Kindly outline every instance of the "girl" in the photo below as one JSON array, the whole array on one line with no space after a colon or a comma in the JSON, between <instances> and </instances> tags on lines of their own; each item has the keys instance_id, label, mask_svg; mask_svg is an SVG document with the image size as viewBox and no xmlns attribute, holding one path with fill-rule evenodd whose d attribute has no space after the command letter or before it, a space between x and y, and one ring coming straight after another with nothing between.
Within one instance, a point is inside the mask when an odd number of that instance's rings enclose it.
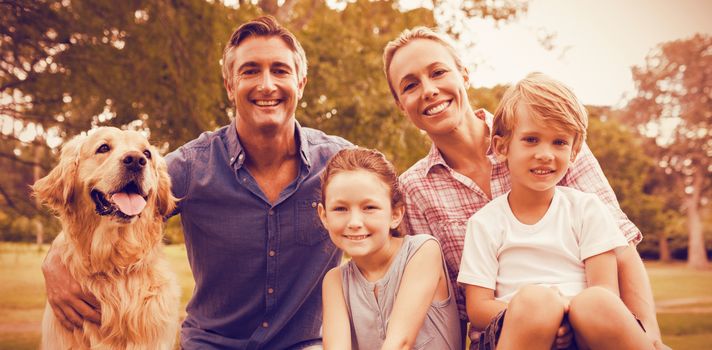
<instances>
[{"instance_id":1,"label":"girl","mask_svg":"<svg viewBox=\"0 0 712 350\"><path fill-rule=\"evenodd\" d=\"M341 150L329 161L322 176L322 202L318 207L319 216L335 245L351 257L349 262L328 272L323 282L323 340L325 349L461 349L461 338L457 309L437 239L429 235L402 236L398 229L404 214L404 205L394 168L379 151L360 148Z\"/></svg>"}]
</instances>

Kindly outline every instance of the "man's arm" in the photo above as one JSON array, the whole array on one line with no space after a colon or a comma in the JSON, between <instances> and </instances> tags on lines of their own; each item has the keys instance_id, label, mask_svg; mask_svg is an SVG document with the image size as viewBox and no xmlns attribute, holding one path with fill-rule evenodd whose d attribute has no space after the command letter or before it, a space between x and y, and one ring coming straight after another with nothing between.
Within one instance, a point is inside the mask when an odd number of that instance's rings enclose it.
<instances>
[{"instance_id":1,"label":"man's arm","mask_svg":"<svg viewBox=\"0 0 712 350\"><path fill-rule=\"evenodd\" d=\"M81 328L84 319L100 325L101 319L99 304L93 295L84 293L79 285L71 275L67 268L61 260L60 253L55 249L53 243L42 265L42 270L44 277L48 303L51 306L55 316L65 328L71 331L75 328Z\"/></svg>"}]
</instances>

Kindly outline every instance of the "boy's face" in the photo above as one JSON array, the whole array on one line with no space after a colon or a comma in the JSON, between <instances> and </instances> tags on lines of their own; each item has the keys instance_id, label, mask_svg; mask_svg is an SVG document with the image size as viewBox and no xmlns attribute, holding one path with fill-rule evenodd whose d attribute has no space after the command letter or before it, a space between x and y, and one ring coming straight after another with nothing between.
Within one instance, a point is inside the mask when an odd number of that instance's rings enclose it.
<instances>
[{"instance_id":1,"label":"boy's face","mask_svg":"<svg viewBox=\"0 0 712 350\"><path fill-rule=\"evenodd\" d=\"M543 124L534 118L528 108L519 106L516 111L517 122L508 143L504 145L504 139L498 136L494 138L494 148L500 157L506 159L510 174L512 186L512 191L521 191L530 193L534 195L540 195L544 192L553 192L555 186L565 175L574 157L573 150L574 134L552 125Z\"/></svg>"}]
</instances>

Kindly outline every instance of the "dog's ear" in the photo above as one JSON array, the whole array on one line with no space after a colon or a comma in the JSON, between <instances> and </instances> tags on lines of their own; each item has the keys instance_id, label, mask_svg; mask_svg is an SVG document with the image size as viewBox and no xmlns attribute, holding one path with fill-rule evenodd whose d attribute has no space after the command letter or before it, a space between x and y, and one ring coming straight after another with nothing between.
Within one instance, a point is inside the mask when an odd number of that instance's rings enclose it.
<instances>
[{"instance_id":1,"label":"dog's ear","mask_svg":"<svg viewBox=\"0 0 712 350\"><path fill-rule=\"evenodd\" d=\"M32 187L33 193L40 202L44 203L52 209L58 212L67 206L73 199L75 193L76 179L76 174L78 167L81 146L86 137L85 135L80 135L75 137L64 145L61 151L59 163L48 175L38 180Z\"/></svg>"},{"instance_id":2,"label":"dog's ear","mask_svg":"<svg viewBox=\"0 0 712 350\"><path fill-rule=\"evenodd\" d=\"M156 206L159 216L166 217L172 213L176 205L176 199L172 193L170 176L167 171L167 165L165 160L160 156L156 158L156 165L158 181L157 200ZM154 154L158 154L158 151L154 148L153 150Z\"/></svg>"}]
</instances>

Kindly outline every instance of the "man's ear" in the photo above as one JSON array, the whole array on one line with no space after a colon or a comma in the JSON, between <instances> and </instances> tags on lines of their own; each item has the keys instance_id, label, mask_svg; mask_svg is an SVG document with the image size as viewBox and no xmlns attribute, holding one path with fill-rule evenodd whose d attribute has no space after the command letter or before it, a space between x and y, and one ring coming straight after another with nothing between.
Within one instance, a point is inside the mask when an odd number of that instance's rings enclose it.
<instances>
[{"instance_id":1,"label":"man's ear","mask_svg":"<svg viewBox=\"0 0 712 350\"><path fill-rule=\"evenodd\" d=\"M227 95L229 100L232 101L233 99L232 87L231 85L230 78L226 78L224 79L223 79L225 90L226 88Z\"/></svg>"},{"instance_id":2,"label":"man's ear","mask_svg":"<svg viewBox=\"0 0 712 350\"><path fill-rule=\"evenodd\" d=\"M303 92L305 87L307 83L307 78L306 76L299 82L298 83L298 87L297 100L301 100L301 99L303 96Z\"/></svg>"},{"instance_id":3,"label":"man's ear","mask_svg":"<svg viewBox=\"0 0 712 350\"><path fill-rule=\"evenodd\" d=\"M58 164L49 174L35 182L32 186L33 194L40 202L44 203L53 210L57 212L62 212L73 199L75 194L76 180L76 174L78 167L81 146L86 137L85 135L78 135L63 145L60 155L60 159Z\"/></svg>"},{"instance_id":4,"label":"man's ear","mask_svg":"<svg viewBox=\"0 0 712 350\"><path fill-rule=\"evenodd\" d=\"M508 146L503 137L499 135L494 135L492 138L492 143L491 147L496 156L499 161L506 161L507 157L508 150Z\"/></svg>"}]
</instances>

